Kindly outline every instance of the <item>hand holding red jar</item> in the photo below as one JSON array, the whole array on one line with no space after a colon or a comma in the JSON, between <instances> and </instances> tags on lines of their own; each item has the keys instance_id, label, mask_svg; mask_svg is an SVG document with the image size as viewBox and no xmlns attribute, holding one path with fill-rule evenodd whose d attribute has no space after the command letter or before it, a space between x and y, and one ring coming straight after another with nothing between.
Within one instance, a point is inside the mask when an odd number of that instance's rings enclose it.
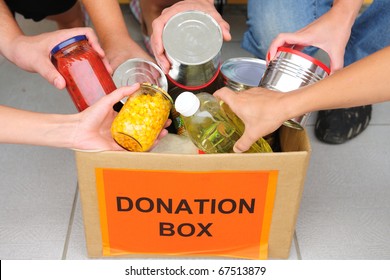
<instances>
[{"instance_id":1,"label":"hand holding red jar","mask_svg":"<svg viewBox=\"0 0 390 280\"><path fill-rule=\"evenodd\" d=\"M62 42L53 48L51 52L51 61L66 81L66 87L78 111L82 111L97 102L103 96L110 93L116 89L116 87L110 74L107 70L102 60L99 55L89 44L86 36L82 35L79 35Z\"/></svg>"}]
</instances>

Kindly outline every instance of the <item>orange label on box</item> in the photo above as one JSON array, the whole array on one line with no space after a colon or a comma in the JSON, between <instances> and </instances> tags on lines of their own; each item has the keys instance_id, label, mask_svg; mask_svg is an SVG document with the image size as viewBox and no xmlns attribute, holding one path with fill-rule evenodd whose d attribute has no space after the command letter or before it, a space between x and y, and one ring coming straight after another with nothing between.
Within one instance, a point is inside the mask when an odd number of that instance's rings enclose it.
<instances>
[{"instance_id":1,"label":"orange label on box","mask_svg":"<svg viewBox=\"0 0 390 280\"><path fill-rule=\"evenodd\" d=\"M225 256L258 259L266 259L268 251L268 239L277 179L277 171L211 171L205 172L183 171L164 171L115 169L97 168L96 173L103 246L103 255L134 254L189 255Z\"/></svg>"}]
</instances>

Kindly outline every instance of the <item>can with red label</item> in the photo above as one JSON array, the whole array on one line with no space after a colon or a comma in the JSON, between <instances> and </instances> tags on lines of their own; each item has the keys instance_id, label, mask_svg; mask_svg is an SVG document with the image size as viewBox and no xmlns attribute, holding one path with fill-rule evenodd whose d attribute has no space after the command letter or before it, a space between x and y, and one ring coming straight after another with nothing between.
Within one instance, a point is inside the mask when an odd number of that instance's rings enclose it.
<instances>
[{"instance_id":1,"label":"can with red label","mask_svg":"<svg viewBox=\"0 0 390 280\"><path fill-rule=\"evenodd\" d=\"M171 67L168 73L168 78L173 85L180 88L191 91L202 91L213 84L218 82L220 76L221 56L221 50L223 41L221 29L218 24L211 16L204 12L191 10L179 13L171 18L164 27L162 38L166 56L171 63Z\"/></svg>"},{"instance_id":2,"label":"can with red label","mask_svg":"<svg viewBox=\"0 0 390 280\"><path fill-rule=\"evenodd\" d=\"M279 47L275 57L270 62L258 86L282 92L286 92L294 90L304 86L312 84L326 77L330 74L330 69L327 63L329 63L329 58L323 50L318 49L317 54L320 54L324 58L320 60L305 53L303 49L297 49L294 47ZM283 124L289 127L297 129L303 129L309 116L310 111L302 116L297 117L287 121Z\"/></svg>"},{"instance_id":3,"label":"can with red label","mask_svg":"<svg viewBox=\"0 0 390 280\"><path fill-rule=\"evenodd\" d=\"M170 62L171 66L167 75L168 81L168 92L174 101L179 94L185 91L190 91L194 93L207 92L211 94L217 90L224 86L222 77L220 72L221 62L221 50L223 41L221 29L216 21L208 14L201 11L192 10L179 13L172 17L166 24L163 31L162 38L166 56ZM173 106L171 113L174 128L177 134L185 135L186 133L180 114L178 114Z\"/></svg>"}]
</instances>

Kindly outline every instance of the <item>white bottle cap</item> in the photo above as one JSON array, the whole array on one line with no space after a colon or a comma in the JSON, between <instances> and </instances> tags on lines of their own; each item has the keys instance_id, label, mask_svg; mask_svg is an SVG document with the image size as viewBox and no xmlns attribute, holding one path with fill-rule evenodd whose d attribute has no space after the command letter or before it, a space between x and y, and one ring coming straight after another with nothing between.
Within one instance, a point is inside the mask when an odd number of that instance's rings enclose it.
<instances>
[{"instance_id":1,"label":"white bottle cap","mask_svg":"<svg viewBox=\"0 0 390 280\"><path fill-rule=\"evenodd\" d=\"M175 103L175 108L177 112L186 117L192 116L196 113L200 106L200 101L196 96L196 95L191 92L183 92L176 98Z\"/></svg>"}]
</instances>

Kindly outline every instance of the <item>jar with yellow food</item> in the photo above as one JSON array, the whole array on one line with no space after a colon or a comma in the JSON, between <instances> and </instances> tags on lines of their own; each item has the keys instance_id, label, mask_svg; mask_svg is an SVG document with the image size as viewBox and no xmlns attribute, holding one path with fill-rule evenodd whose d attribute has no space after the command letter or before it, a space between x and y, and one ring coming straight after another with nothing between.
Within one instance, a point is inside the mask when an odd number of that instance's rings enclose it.
<instances>
[{"instance_id":1,"label":"jar with yellow food","mask_svg":"<svg viewBox=\"0 0 390 280\"><path fill-rule=\"evenodd\" d=\"M169 115L173 102L170 96L162 89L154 85L147 83L143 83L138 90L129 97L120 111L114 120L111 127L111 132L112 136L117 143L125 149L134 152L144 152L150 150L162 129L163 129Z\"/></svg>"}]
</instances>

